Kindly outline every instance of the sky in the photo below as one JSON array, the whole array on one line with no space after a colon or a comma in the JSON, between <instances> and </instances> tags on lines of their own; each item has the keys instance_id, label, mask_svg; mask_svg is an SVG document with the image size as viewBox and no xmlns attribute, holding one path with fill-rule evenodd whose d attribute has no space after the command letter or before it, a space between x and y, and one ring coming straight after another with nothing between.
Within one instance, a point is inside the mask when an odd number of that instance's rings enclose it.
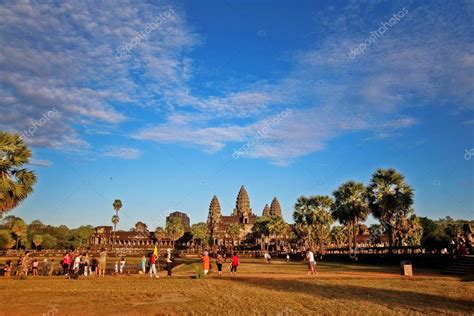
<instances>
[{"instance_id":1,"label":"sky","mask_svg":"<svg viewBox=\"0 0 474 316\"><path fill-rule=\"evenodd\" d=\"M10 214L55 225L109 225L113 214L112 202L118 198L123 202L118 228L128 230L136 221L144 221L152 229L163 224L168 213L177 210L187 213L193 223L206 220L211 196L218 195L224 216L231 214L240 185L246 186L254 213L258 216L275 195L281 203L285 220L291 223L294 203L300 195L330 194L342 183L351 179L367 184L376 168L397 168L415 190L415 214L436 219L446 217L473 219L474 209L474 3L470 1L257 1L205 0L168 2L148 1L0 1L0 129L21 133L34 152L31 168L38 176L35 192Z\"/></svg>"}]
</instances>

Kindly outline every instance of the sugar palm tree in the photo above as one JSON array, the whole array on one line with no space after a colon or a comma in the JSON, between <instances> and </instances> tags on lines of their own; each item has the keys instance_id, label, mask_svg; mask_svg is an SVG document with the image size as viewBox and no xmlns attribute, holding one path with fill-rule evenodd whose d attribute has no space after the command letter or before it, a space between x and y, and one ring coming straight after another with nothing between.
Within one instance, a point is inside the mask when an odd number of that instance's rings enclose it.
<instances>
[{"instance_id":1,"label":"sugar palm tree","mask_svg":"<svg viewBox=\"0 0 474 316\"><path fill-rule=\"evenodd\" d=\"M298 199L295 205L295 210L293 214L297 230L299 230L300 235L306 236L309 247L313 247L313 243L316 241L319 245L321 252L323 249L323 245L328 239L330 230L330 226L333 220L330 212L329 211L333 203L332 199L328 196L312 196L308 198L303 196Z\"/></svg>"},{"instance_id":2,"label":"sugar palm tree","mask_svg":"<svg viewBox=\"0 0 474 316\"><path fill-rule=\"evenodd\" d=\"M115 215L118 215L119 210L122 208L122 203L120 199L116 199L113 204L113 207L115 211Z\"/></svg>"},{"instance_id":3,"label":"sugar palm tree","mask_svg":"<svg viewBox=\"0 0 474 316\"><path fill-rule=\"evenodd\" d=\"M270 217L264 216L262 216L257 218L255 223L252 228L252 231L256 239L260 239L261 243L261 251L265 251L265 240L269 233L268 225L270 221Z\"/></svg>"},{"instance_id":4,"label":"sugar palm tree","mask_svg":"<svg viewBox=\"0 0 474 316\"><path fill-rule=\"evenodd\" d=\"M366 190L363 183L357 182L351 180L341 185L333 194L335 201L332 207L332 214L334 219L339 220L339 222L347 227L348 237L348 243L349 253L351 250L351 241L355 247L356 241L356 232L357 226L361 221L366 220L369 212ZM351 239L351 232L352 234L352 241Z\"/></svg>"},{"instance_id":5,"label":"sugar palm tree","mask_svg":"<svg viewBox=\"0 0 474 316\"><path fill-rule=\"evenodd\" d=\"M162 227L157 227L154 234L156 239L157 239L158 244L158 248L157 250L159 255L161 240L164 239L166 236L166 232L164 228Z\"/></svg>"},{"instance_id":6,"label":"sugar palm tree","mask_svg":"<svg viewBox=\"0 0 474 316\"><path fill-rule=\"evenodd\" d=\"M185 231L184 226L181 219L177 217L172 217L167 221L165 230L167 235L172 239L173 243L173 249L176 241L184 235Z\"/></svg>"},{"instance_id":7,"label":"sugar palm tree","mask_svg":"<svg viewBox=\"0 0 474 316\"><path fill-rule=\"evenodd\" d=\"M23 140L19 134L12 134L0 131L0 219L3 214L10 211L21 203L29 194L33 192L33 186L36 182L36 175L23 167L28 164L32 155L31 151Z\"/></svg>"},{"instance_id":8,"label":"sugar palm tree","mask_svg":"<svg viewBox=\"0 0 474 316\"><path fill-rule=\"evenodd\" d=\"M11 225L11 231L15 234L16 238L16 249L18 249L19 243L21 238L26 234L27 230L27 225L22 218L15 218Z\"/></svg>"},{"instance_id":9,"label":"sugar palm tree","mask_svg":"<svg viewBox=\"0 0 474 316\"><path fill-rule=\"evenodd\" d=\"M392 168L387 169L379 169L374 172L370 183L367 189L369 207L374 217L380 220L381 224L386 228L389 240L389 247L393 246L398 224L404 220L408 214L412 212L413 196L414 198L413 189L405 181L404 176Z\"/></svg>"},{"instance_id":10,"label":"sugar palm tree","mask_svg":"<svg viewBox=\"0 0 474 316\"><path fill-rule=\"evenodd\" d=\"M273 216L268 224L268 227L269 233L275 236L276 245L276 249L278 252L279 248L279 237L287 232L287 225L281 216Z\"/></svg>"}]
</instances>

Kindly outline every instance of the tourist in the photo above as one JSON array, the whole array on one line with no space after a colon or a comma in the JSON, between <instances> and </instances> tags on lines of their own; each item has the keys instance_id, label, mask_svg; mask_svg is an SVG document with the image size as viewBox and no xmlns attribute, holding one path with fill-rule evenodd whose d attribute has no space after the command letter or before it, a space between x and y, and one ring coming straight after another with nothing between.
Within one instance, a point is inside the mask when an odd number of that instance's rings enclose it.
<instances>
[{"instance_id":1,"label":"tourist","mask_svg":"<svg viewBox=\"0 0 474 316\"><path fill-rule=\"evenodd\" d=\"M286 258L286 262L289 262L290 261L290 257L288 253L287 252Z\"/></svg>"},{"instance_id":2,"label":"tourist","mask_svg":"<svg viewBox=\"0 0 474 316\"><path fill-rule=\"evenodd\" d=\"M166 266L168 278L172 276L172 256L171 249L168 248L167 250L166 261Z\"/></svg>"},{"instance_id":3,"label":"tourist","mask_svg":"<svg viewBox=\"0 0 474 316\"><path fill-rule=\"evenodd\" d=\"M37 259L34 259L32 263L32 275L34 276L38 276L38 269L39 263Z\"/></svg>"},{"instance_id":4,"label":"tourist","mask_svg":"<svg viewBox=\"0 0 474 316\"><path fill-rule=\"evenodd\" d=\"M222 274L222 265L224 260L222 255L218 252L217 255L216 259L216 263L218 270L218 275L221 276Z\"/></svg>"},{"instance_id":5,"label":"tourist","mask_svg":"<svg viewBox=\"0 0 474 316\"><path fill-rule=\"evenodd\" d=\"M54 271L54 265L55 259L52 259L49 265L48 270L48 276L52 276Z\"/></svg>"},{"instance_id":6,"label":"tourist","mask_svg":"<svg viewBox=\"0 0 474 316\"><path fill-rule=\"evenodd\" d=\"M315 264L314 254L310 248L307 253L306 256L307 261L308 259L308 270L309 268L308 274L314 274L316 273L315 269L316 263Z\"/></svg>"},{"instance_id":7,"label":"tourist","mask_svg":"<svg viewBox=\"0 0 474 316\"><path fill-rule=\"evenodd\" d=\"M153 278L153 274L156 278L160 278L159 277L156 270L156 256L152 253L149 260L150 268L149 273L151 278L152 276Z\"/></svg>"},{"instance_id":8,"label":"tourist","mask_svg":"<svg viewBox=\"0 0 474 316\"><path fill-rule=\"evenodd\" d=\"M206 251L204 251L201 258L202 262L202 264L204 275L207 275L209 271L210 262L208 252Z\"/></svg>"},{"instance_id":9,"label":"tourist","mask_svg":"<svg viewBox=\"0 0 474 316\"><path fill-rule=\"evenodd\" d=\"M120 261L120 266L119 270L120 274L123 274L126 261L124 257L122 257Z\"/></svg>"},{"instance_id":10,"label":"tourist","mask_svg":"<svg viewBox=\"0 0 474 316\"><path fill-rule=\"evenodd\" d=\"M90 262L90 275L98 276L98 260L93 256L92 255Z\"/></svg>"},{"instance_id":11,"label":"tourist","mask_svg":"<svg viewBox=\"0 0 474 316\"><path fill-rule=\"evenodd\" d=\"M239 267L240 262L236 252L234 252L231 263L231 273L232 275L236 275L237 269L238 265Z\"/></svg>"},{"instance_id":12,"label":"tourist","mask_svg":"<svg viewBox=\"0 0 474 316\"><path fill-rule=\"evenodd\" d=\"M42 269L43 267L42 274L43 276L47 276L49 267L49 263L47 258L46 257L43 261Z\"/></svg>"},{"instance_id":13,"label":"tourist","mask_svg":"<svg viewBox=\"0 0 474 316\"><path fill-rule=\"evenodd\" d=\"M119 269L119 265L118 261L115 261L115 274L118 275Z\"/></svg>"},{"instance_id":14,"label":"tourist","mask_svg":"<svg viewBox=\"0 0 474 316\"><path fill-rule=\"evenodd\" d=\"M11 260L7 260L4 266L4 276L6 277L10 277L12 272L12 262Z\"/></svg>"},{"instance_id":15,"label":"tourist","mask_svg":"<svg viewBox=\"0 0 474 316\"><path fill-rule=\"evenodd\" d=\"M271 256L268 252L265 252L264 257L266 259L266 263L269 264L270 264Z\"/></svg>"},{"instance_id":16,"label":"tourist","mask_svg":"<svg viewBox=\"0 0 474 316\"><path fill-rule=\"evenodd\" d=\"M16 265L16 269L14 275L20 275L21 269L22 268L23 256L20 255L19 259L17 261Z\"/></svg>"},{"instance_id":17,"label":"tourist","mask_svg":"<svg viewBox=\"0 0 474 316\"><path fill-rule=\"evenodd\" d=\"M106 265L107 253L105 249L103 247L102 249L99 256L99 271L98 275L100 278L100 276L104 277L106 272Z\"/></svg>"},{"instance_id":18,"label":"tourist","mask_svg":"<svg viewBox=\"0 0 474 316\"><path fill-rule=\"evenodd\" d=\"M146 257L147 256L143 255L141 261L141 271L144 275L146 272Z\"/></svg>"},{"instance_id":19,"label":"tourist","mask_svg":"<svg viewBox=\"0 0 474 316\"><path fill-rule=\"evenodd\" d=\"M65 275L68 273L70 262L71 264L71 258L69 252L68 254L67 252L62 261L63 263L63 269L62 274Z\"/></svg>"},{"instance_id":20,"label":"tourist","mask_svg":"<svg viewBox=\"0 0 474 316\"><path fill-rule=\"evenodd\" d=\"M19 275L23 275L27 276L29 271L30 264L31 258L30 259L30 254L27 250L22 258L19 270Z\"/></svg>"}]
</instances>

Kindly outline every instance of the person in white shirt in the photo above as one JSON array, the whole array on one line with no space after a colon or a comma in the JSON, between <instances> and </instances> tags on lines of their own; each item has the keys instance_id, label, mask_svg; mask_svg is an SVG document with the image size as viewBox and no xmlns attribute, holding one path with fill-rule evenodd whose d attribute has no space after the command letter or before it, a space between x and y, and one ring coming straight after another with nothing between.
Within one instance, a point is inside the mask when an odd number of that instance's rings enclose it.
<instances>
[{"instance_id":1,"label":"person in white shirt","mask_svg":"<svg viewBox=\"0 0 474 316\"><path fill-rule=\"evenodd\" d=\"M315 269L316 263L314 258L314 254L311 249L309 249L306 255L306 257L308 261L308 267L309 269L308 274L314 274L316 273Z\"/></svg>"}]
</instances>

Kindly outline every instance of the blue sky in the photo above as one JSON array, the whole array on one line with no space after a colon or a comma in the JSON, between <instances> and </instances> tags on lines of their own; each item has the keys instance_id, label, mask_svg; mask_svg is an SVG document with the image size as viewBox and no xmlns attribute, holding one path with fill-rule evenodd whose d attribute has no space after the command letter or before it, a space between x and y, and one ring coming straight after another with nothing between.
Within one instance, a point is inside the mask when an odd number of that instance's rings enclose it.
<instances>
[{"instance_id":1,"label":"blue sky","mask_svg":"<svg viewBox=\"0 0 474 316\"><path fill-rule=\"evenodd\" d=\"M120 198L124 204L119 228L128 229L138 220L144 221L152 228L163 224L167 213L176 209L189 213L192 222L205 221L211 197L215 194L219 197L224 214L231 214L240 185L246 185L254 212L260 214L265 204L277 196L281 202L285 219L290 222L294 203L299 195L329 194L343 182L352 179L368 183L371 173L378 168L394 167L404 174L415 190L415 211L419 216L474 219L474 154L474 121L473 85L474 55L472 20L474 9L472 1L385 1L353 2L331 1L228 1L133 2L91 1L51 2L3 1L0 5L0 129L24 133L34 152L33 168L40 178L33 195L12 214L28 219L72 226L110 224L113 199Z\"/></svg>"}]
</instances>

